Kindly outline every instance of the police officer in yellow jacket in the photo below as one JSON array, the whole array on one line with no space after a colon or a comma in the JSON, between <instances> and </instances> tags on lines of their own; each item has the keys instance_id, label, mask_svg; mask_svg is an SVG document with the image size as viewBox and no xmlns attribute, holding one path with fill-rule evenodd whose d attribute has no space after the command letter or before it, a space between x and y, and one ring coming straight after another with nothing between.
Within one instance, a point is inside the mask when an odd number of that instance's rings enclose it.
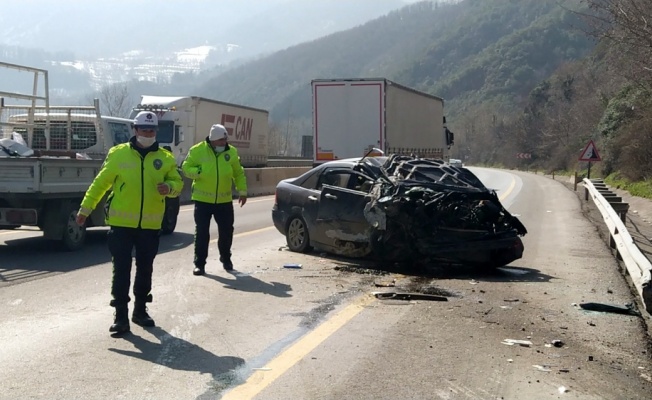
<instances>
[{"instance_id":1,"label":"police officer in yellow jacket","mask_svg":"<svg viewBox=\"0 0 652 400\"><path fill-rule=\"evenodd\" d=\"M136 250L136 274L133 289L135 300L132 322L142 326L154 326L154 320L147 314L146 303L152 301L151 293L153 264L159 245L159 234L165 209L165 197L178 197L183 187L183 181L178 171L175 158L169 151L159 147L156 141L156 132L158 124L157 115L143 110L134 119L135 136L126 143L120 144L111 148L100 171L86 193L77 216L77 223L83 225L87 218L99 203L107 191L112 188L105 205L106 215L106 222L110 227L108 234L108 246L113 260L113 272L111 293L113 298L110 304L116 309L114 324L110 328L110 332L123 333L130 330L128 314L129 292L132 261L132 248Z\"/></svg>"},{"instance_id":2,"label":"police officer in yellow jacket","mask_svg":"<svg viewBox=\"0 0 652 400\"><path fill-rule=\"evenodd\" d=\"M242 207L247 201L247 191L246 178L236 148L227 143L228 133L223 125L217 124L211 127L210 133L206 140L195 145L190 149L186 158L182 165L182 169L185 176L193 180L192 187L192 199L195 203L194 218L196 224L194 250L194 275L204 275L210 237L209 233L211 218L215 218L218 228L218 248L220 255L220 260L225 270L229 271L233 270L233 264L231 260L231 248L233 239L234 221L234 214L232 188L234 182L239 196L239 202Z\"/></svg>"}]
</instances>

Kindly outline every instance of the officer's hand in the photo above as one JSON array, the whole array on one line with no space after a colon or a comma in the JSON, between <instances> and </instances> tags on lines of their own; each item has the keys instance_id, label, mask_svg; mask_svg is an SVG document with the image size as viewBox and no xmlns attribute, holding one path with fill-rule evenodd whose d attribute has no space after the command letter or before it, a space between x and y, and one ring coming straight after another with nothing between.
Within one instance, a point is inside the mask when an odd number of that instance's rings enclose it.
<instances>
[{"instance_id":1,"label":"officer's hand","mask_svg":"<svg viewBox=\"0 0 652 400\"><path fill-rule=\"evenodd\" d=\"M247 200L247 197L245 196L240 196L238 201L240 205L240 207L244 206Z\"/></svg>"},{"instance_id":2,"label":"officer's hand","mask_svg":"<svg viewBox=\"0 0 652 400\"><path fill-rule=\"evenodd\" d=\"M87 217L87 216L80 214L79 212L76 217L76 223L81 226L82 226L85 224Z\"/></svg>"},{"instance_id":3,"label":"officer's hand","mask_svg":"<svg viewBox=\"0 0 652 400\"><path fill-rule=\"evenodd\" d=\"M170 188L168 184L163 182L162 183L158 183L157 187L158 193L164 196L170 193Z\"/></svg>"}]
</instances>

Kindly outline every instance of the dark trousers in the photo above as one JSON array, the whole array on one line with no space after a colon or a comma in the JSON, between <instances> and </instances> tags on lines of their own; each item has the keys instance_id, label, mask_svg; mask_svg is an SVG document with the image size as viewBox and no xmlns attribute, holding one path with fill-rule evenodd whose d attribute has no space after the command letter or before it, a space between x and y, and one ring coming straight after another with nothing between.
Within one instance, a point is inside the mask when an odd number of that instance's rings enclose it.
<instances>
[{"instance_id":1,"label":"dark trousers","mask_svg":"<svg viewBox=\"0 0 652 400\"><path fill-rule=\"evenodd\" d=\"M113 272L111 292L113 298L111 305L116 307L126 305L130 300L129 293L132 262L132 251L135 247L136 257L136 270L133 294L137 303L151 302L151 294L153 263L159 247L159 230L116 227L111 227L108 233L108 246L113 260Z\"/></svg>"},{"instance_id":2,"label":"dark trousers","mask_svg":"<svg viewBox=\"0 0 652 400\"><path fill-rule=\"evenodd\" d=\"M218 248L221 258L225 261L230 260L233 237L234 225L234 210L232 202L216 204L207 203L196 201L194 211L194 220L196 225L194 247L195 252L194 261L195 266L200 267L204 267L206 263L210 238L210 227L211 219L214 219L217 224L218 230Z\"/></svg>"}]
</instances>

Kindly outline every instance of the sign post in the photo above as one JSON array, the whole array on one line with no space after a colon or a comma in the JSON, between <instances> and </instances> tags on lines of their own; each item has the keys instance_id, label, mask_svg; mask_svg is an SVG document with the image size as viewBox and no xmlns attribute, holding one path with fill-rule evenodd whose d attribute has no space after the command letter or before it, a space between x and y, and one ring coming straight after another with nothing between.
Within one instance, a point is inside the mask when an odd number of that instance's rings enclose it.
<instances>
[{"instance_id":1,"label":"sign post","mask_svg":"<svg viewBox=\"0 0 652 400\"><path fill-rule=\"evenodd\" d=\"M588 163L587 179L590 179L591 165L591 161L601 161L601 158L598 152L597 148L591 139L586 146L578 160L581 161L587 161Z\"/></svg>"}]
</instances>

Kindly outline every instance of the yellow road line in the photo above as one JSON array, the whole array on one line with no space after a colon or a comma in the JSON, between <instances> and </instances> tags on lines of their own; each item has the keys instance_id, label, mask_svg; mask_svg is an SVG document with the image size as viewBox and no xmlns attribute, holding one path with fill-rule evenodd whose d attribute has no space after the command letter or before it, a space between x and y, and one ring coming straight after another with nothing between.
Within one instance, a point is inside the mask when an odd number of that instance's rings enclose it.
<instances>
[{"instance_id":1,"label":"yellow road line","mask_svg":"<svg viewBox=\"0 0 652 400\"><path fill-rule=\"evenodd\" d=\"M306 335L285 351L269 362L265 367L265 371L256 371L241 385L226 393L222 398L223 400L238 399L236 400L250 399L257 395L269 385L283 374L358 314L368 305L376 299L370 295L365 295L349 305Z\"/></svg>"},{"instance_id":2,"label":"yellow road line","mask_svg":"<svg viewBox=\"0 0 652 400\"><path fill-rule=\"evenodd\" d=\"M234 234L233 238L237 238L266 231L276 228L273 226L269 226L267 227L258 229L239 233L238 234ZM218 239L214 239L209 242L211 243L216 243Z\"/></svg>"},{"instance_id":3,"label":"yellow road line","mask_svg":"<svg viewBox=\"0 0 652 400\"><path fill-rule=\"evenodd\" d=\"M271 197L267 197L269 198L257 199L254 200L250 199L247 200L247 204L260 202L267 201L271 201L275 198ZM195 206L189 205L188 206L181 208L180 211L181 212L193 211ZM233 202L236 204L237 204L237 202Z\"/></svg>"},{"instance_id":4,"label":"yellow road line","mask_svg":"<svg viewBox=\"0 0 652 400\"><path fill-rule=\"evenodd\" d=\"M514 177L512 175L512 181L508 189L500 196L499 195L499 199L501 202L505 200L514 189L516 185L516 181Z\"/></svg>"}]
</instances>

